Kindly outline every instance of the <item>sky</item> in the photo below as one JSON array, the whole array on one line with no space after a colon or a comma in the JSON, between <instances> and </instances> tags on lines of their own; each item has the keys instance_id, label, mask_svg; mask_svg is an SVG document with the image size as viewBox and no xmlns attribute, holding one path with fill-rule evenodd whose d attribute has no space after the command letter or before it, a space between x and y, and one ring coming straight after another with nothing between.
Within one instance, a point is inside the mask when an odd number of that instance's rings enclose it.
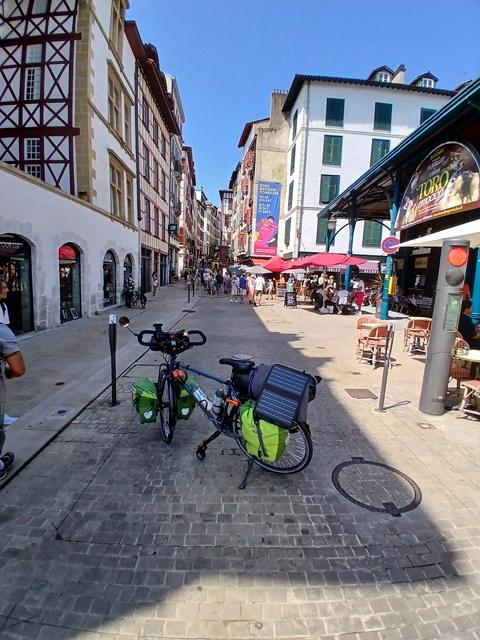
<instances>
[{"instance_id":1,"label":"sky","mask_svg":"<svg viewBox=\"0 0 480 640\"><path fill-rule=\"evenodd\" d=\"M219 204L218 190L227 188L232 172L241 156L238 142L245 123L268 116L271 90L288 90L296 73L366 78L375 67L386 65L394 69L402 62L406 67L406 82L412 81L418 74L429 70L439 78L438 88L453 89L461 83L480 76L480 0L396 0L197 0L131 0L127 18L137 22L143 41L157 46L161 69L176 76L186 117L183 134L185 144L192 146L198 187L202 186L209 201Z\"/></svg>"}]
</instances>

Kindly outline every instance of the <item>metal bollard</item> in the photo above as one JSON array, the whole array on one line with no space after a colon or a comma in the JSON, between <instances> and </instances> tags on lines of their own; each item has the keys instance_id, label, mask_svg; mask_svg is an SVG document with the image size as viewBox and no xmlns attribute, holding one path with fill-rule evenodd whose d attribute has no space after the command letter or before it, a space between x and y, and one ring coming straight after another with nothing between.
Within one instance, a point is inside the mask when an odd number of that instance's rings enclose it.
<instances>
[{"instance_id":1,"label":"metal bollard","mask_svg":"<svg viewBox=\"0 0 480 640\"><path fill-rule=\"evenodd\" d=\"M190 303L190 282L188 282L187 285L187 302Z\"/></svg>"},{"instance_id":2,"label":"metal bollard","mask_svg":"<svg viewBox=\"0 0 480 640\"><path fill-rule=\"evenodd\" d=\"M192 283L192 295L194 298L195 294L195 279L193 276L191 281Z\"/></svg>"},{"instance_id":3,"label":"metal bollard","mask_svg":"<svg viewBox=\"0 0 480 640\"><path fill-rule=\"evenodd\" d=\"M391 355L393 346L394 334L394 329L393 324L389 324L388 329L386 341L385 356L382 379L378 408L377 411L382 412L386 411L384 404L388 374L391 362Z\"/></svg>"},{"instance_id":4,"label":"metal bollard","mask_svg":"<svg viewBox=\"0 0 480 640\"><path fill-rule=\"evenodd\" d=\"M109 317L109 338L111 361L111 406L115 406L117 403L116 370L116 356L117 334L117 319L115 314L111 314Z\"/></svg>"}]
</instances>

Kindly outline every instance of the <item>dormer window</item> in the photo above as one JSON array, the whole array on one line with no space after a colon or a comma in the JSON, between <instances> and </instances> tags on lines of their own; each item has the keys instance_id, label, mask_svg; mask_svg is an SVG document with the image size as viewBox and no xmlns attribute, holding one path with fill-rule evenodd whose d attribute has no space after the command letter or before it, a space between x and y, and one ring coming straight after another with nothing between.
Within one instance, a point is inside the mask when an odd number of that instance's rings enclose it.
<instances>
[{"instance_id":1,"label":"dormer window","mask_svg":"<svg viewBox=\"0 0 480 640\"><path fill-rule=\"evenodd\" d=\"M375 80L379 82L391 82L391 74L386 71L378 71L376 75Z\"/></svg>"},{"instance_id":2,"label":"dormer window","mask_svg":"<svg viewBox=\"0 0 480 640\"><path fill-rule=\"evenodd\" d=\"M423 87L428 88L433 88L435 87L435 83L433 79L431 78L426 77L422 78L418 84Z\"/></svg>"}]
</instances>

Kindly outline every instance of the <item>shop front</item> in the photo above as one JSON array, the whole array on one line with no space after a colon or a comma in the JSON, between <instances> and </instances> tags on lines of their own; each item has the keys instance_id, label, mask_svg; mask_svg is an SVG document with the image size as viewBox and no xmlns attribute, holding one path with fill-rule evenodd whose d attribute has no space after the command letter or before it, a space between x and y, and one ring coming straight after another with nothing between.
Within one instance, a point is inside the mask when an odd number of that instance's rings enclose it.
<instances>
[{"instance_id":1,"label":"shop front","mask_svg":"<svg viewBox=\"0 0 480 640\"><path fill-rule=\"evenodd\" d=\"M141 287L145 292L149 292L151 289L151 283L152 261L152 250L142 246L141 251Z\"/></svg>"},{"instance_id":2,"label":"shop front","mask_svg":"<svg viewBox=\"0 0 480 640\"><path fill-rule=\"evenodd\" d=\"M10 320L10 326L16 334L20 334L33 331L34 327L33 320L32 270L31 265L31 252L30 245L18 236L8 234L0 236L0 278L6 281L9 291L6 303L8 307Z\"/></svg>"},{"instance_id":3,"label":"shop front","mask_svg":"<svg viewBox=\"0 0 480 640\"><path fill-rule=\"evenodd\" d=\"M116 260L112 251L107 251L104 258L103 265L103 298L104 307L107 307L116 304L117 300L117 287Z\"/></svg>"},{"instance_id":4,"label":"shop front","mask_svg":"<svg viewBox=\"0 0 480 640\"><path fill-rule=\"evenodd\" d=\"M64 244L59 249L58 255L59 263L60 305L60 321L63 323L80 318L82 314L81 307L81 286L80 263L80 254L77 248L70 244Z\"/></svg>"}]
</instances>

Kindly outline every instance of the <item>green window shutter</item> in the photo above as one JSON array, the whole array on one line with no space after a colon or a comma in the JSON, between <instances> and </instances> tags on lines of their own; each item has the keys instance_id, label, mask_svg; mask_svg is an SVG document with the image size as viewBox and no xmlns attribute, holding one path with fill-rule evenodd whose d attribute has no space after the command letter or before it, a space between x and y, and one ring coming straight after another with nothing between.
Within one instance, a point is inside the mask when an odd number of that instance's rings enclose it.
<instances>
[{"instance_id":1,"label":"green window shutter","mask_svg":"<svg viewBox=\"0 0 480 640\"><path fill-rule=\"evenodd\" d=\"M292 140L295 139L297 132L298 111L299 110L296 110L293 116L292 127Z\"/></svg>"},{"instance_id":2,"label":"green window shutter","mask_svg":"<svg viewBox=\"0 0 480 640\"><path fill-rule=\"evenodd\" d=\"M380 130L391 131L392 111L392 105L387 103L380 103L375 103L374 122L374 129Z\"/></svg>"},{"instance_id":3,"label":"green window shutter","mask_svg":"<svg viewBox=\"0 0 480 640\"><path fill-rule=\"evenodd\" d=\"M290 166L290 175L292 175L294 171L295 167L296 146L295 144L294 144L291 151Z\"/></svg>"},{"instance_id":4,"label":"green window shutter","mask_svg":"<svg viewBox=\"0 0 480 640\"><path fill-rule=\"evenodd\" d=\"M316 244L326 244L327 238L327 219L318 217L317 219L316 242Z\"/></svg>"},{"instance_id":5,"label":"green window shutter","mask_svg":"<svg viewBox=\"0 0 480 640\"><path fill-rule=\"evenodd\" d=\"M340 176L336 175L321 175L320 188L320 204L327 204L332 200L339 194Z\"/></svg>"},{"instance_id":6,"label":"green window shutter","mask_svg":"<svg viewBox=\"0 0 480 640\"><path fill-rule=\"evenodd\" d=\"M288 246L290 242L291 222L291 218L290 218L286 220L285 224L284 243L287 247Z\"/></svg>"},{"instance_id":7,"label":"green window shutter","mask_svg":"<svg viewBox=\"0 0 480 640\"><path fill-rule=\"evenodd\" d=\"M370 167L378 161L389 152L390 148L390 141L381 139L372 139L371 155L370 162Z\"/></svg>"},{"instance_id":8,"label":"green window shutter","mask_svg":"<svg viewBox=\"0 0 480 640\"><path fill-rule=\"evenodd\" d=\"M425 108L421 108L420 117L420 125L437 111L435 109Z\"/></svg>"},{"instance_id":9,"label":"green window shutter","mask_svg":"<svg viewBox=\"0 0 480 640\"><path fill-rule=\"evenodd\" d=\"M362 245L365 247L381 247L382 231L382 225L374 220L366 220L364 223Z\"/></svg>"},{"instance_id":10,"label":"green window shutter","mask_svg":"<svg viewBox=\"0 0 480 640\"><path fill-rule=\"evenodd\" d=\"M345 99L327 98L326 107L326 113L325 122L326 126L331 126L344 127L344 117Z\"/></svg>"},{"instance_id":11,"label":"green window shutter","mask_svg":"<svg viewBox=\"0 0 480 640\"><path fill-rule=\"evenodd\" d=\"M293 197L294 181L292 180L289 186L288 197L288 209L289 211L292 207L293 201Z\"/></svg>"},{"instance_id":12,"label":"green window shutter","mask_svg":"<svg viewBox=\"0 0 480 640\"><path fill-rule=\"evenodd\" d=\"M343 140L342 136L336 136L324 135L323 160L323 164L341 166L342 150L342 144Z\"/></svg>"}]
</instances>

